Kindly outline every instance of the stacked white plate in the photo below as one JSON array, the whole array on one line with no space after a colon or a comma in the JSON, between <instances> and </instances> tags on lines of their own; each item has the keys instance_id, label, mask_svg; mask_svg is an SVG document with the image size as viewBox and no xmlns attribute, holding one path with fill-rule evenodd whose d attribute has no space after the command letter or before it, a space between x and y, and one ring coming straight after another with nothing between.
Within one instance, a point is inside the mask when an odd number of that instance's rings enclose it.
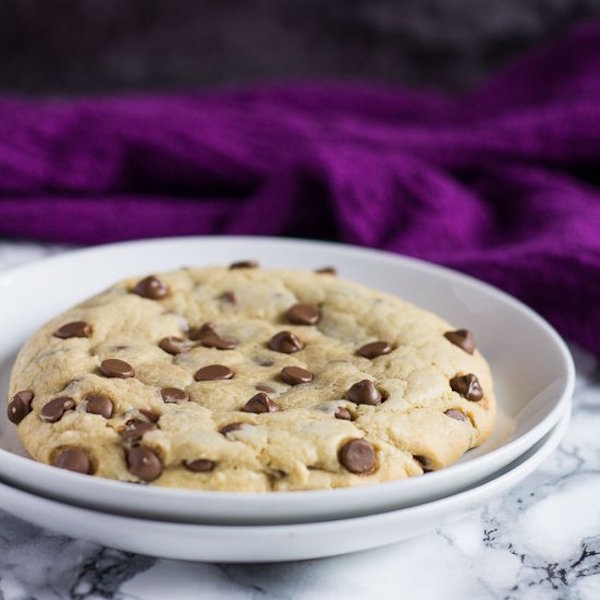
<instances>
[{"instance_id":1,"label":"stacked white plate","mask_svg":"<svg viewBox=\"0 0 600 600\"><path fill-rule=\"evenodd\" d=\"M474 331L479 349L491 365L499 408L498 422L491 438L449 468L412 479L352 489L264 494L197 492L127 484L68 472L29 460L16 435L16 428L5 418L0 424L0 509L60 533L125 550L164 557L223 562L260 562L322 557L384 545L430 530L502 493L531 473L559 443L568 425L575 370L565 343L543 319L508 295L464 275L426 263L381 252L333 244L274 239L233 237L154 240L105 246L58 256L9 271L0 276L0 313L3 327L0 342L0 384L6 397L11 366L20 347L37 328L54 315L122 278L192 265L226 264L243 259L257 259L264 267L311 269L332 265L345 277L390 292L444 317L457 327L466 327Z\"/></svg>"}]
</instances>

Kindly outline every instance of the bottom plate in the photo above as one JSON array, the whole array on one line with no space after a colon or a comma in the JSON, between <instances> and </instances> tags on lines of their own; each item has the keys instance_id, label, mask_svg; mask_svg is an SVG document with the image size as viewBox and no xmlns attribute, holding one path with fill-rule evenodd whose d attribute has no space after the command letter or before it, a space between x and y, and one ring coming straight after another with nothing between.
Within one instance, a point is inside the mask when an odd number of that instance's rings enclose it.
<instances>
[{"instance_id":1,"label":"bottom plate","mask_svg":"<svg viewBox=\"0 0 600 600\"><path fill-rule=\"evenodd\" d=\"M457 494L435 501L412 507L356 518L314 523L267 526L231 526L186 524L118 516L58 502L0 483L0 508L27 521L63 534L131 552L167 558L213 562L262 562L307 559L343 554L385 545L418 535L463 515L466 510L479 506L517 484L541 464L558 445L568 426L571 411L569 406L558 424L532 448L512 463L481 483Z\"/></svg>"}]
</instances>

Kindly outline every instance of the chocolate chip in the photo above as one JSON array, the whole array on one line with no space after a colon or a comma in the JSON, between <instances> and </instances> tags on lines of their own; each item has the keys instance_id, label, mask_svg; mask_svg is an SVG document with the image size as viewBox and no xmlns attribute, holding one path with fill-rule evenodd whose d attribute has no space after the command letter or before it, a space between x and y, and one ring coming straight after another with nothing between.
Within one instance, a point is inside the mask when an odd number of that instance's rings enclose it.
<instances>
[{"instance_id":1,"label":"chocolate chip","mask_svg":"<svg viewBox=\"0 0 600 600\"><path fill-rule=\"evenodd\" d=\"M288 331L281 331L272 337L267 346L272 350L283 353L289 354L294 353L304 348L304 345L300 339L294 334Z\"/></svg>"},{"instance_id":2,"label":"chocolate chip","mask_svg":"<svg viewBox=\"0 0 600 600\"><path fill-rule=\"evenodd\" d=\"M10 421L15 424L19 424L31 411L31 403L34 397L33 391L23 390L15 394L8 405L7 411L7 415Z\"/></svg>"},{"instance_id":3,"label":"chocolate chip","mask_svg":"<svg viewBox=\"0 0 600 600\"><path fill-rule=\"evenodd\" d=\"M443 413L447 416L453 419L463 421L469 421L469 419L462 411L455 409L448 409Z\"/></svg>"},{"instance_id":4,"label":"chocolate chip","mask_svg":"<svg viewBox=\"0 0 600 600\"><path fill-rule=\"evenodd\" d=\"M219 337L208 336L202 339L201 344L205 347L210 348L214 348L220 350L230 350L235 348L237 344L236 342L230 339L221 338Z\"/></svg>"},{"instance_id":5,"label":"chocolate chip","mask_svg":"<svg viewBox=\"0 0 600 600\"><path fill-rule=\"evenodd\" d=\"M34 396L33 392L30 390L20 390L22 391L16 393L13 397L13 400L17 399L17 398L28 405L31 405L31 401L33 400Z\"/></svg>"},{"instance_id":6,"label":"chocolate chip","mask_svg":"<svg viewBox=\"0 0 600 600\"><path fill-rule=\"evenodd\" d=\"M167 285L154 276L148 276L137 283L132 292L147 299L157 300L165 297L169 292Z\"/></svg>"},{"instance_id":7,"label":"chocolate chip","mask_svg":"<svg viewBox=\"0 0 600 600\"><path fill-rule=\"evenodd\" d=\"M11 422L17 425L31 412L31 408L27 405L21 401L17 399L10 402L7 408L7 416Z\"/></svg>"},{"instance_id":8,"label":"chocolate chip","mask_svg":"<svg viewBox=\"0 0 600 600\"><path fill-rule=\"evenodd\" d=\"M127 464L129 472L143 481L152 481L159 477L162 472L163 467L159 458L155 452L149 448L142 446L137 446L128 451L127 456Z\"/></svg>"},{"instance_id":9,"label":"chocolate chip","mask_svg":"<svg viewBox=\"0 0 600 600\"><path fill-rule=\"evenodd\" d=\"M84 474L90 474L91 470L91 463L88 455L86 451L80 448L68 448L63 450L54 457L52 461L53 466L72 471Z\"/></svg>"},{"instance_id":10,"label":"chocolate chip","mask_svg":"<svg viewBox=\"0 0 600 600\"><path fill-rule=\"evenodd\" d=\"M121 430L120 434L123 441L128 442L135 442L141 440L146 433L157 429L158 428L156 424L138 419L130 419L125 423L125 427Z\"/></svg>"},{"instance_id":11,"label":"chocolate chip","mask_svg":"<svg viewBox=\"0 0 600 600\"><path fill-rule=\"evenodd\" d=\"M248 412L258 414L275 412L279 410L278 405L273 401L263 392L259 392L247 401L242 410Z\"/></svg>"},{"instance_id":12,"label":"chocolate chip","mask_svg":"<svg viewBox=\"0 0 600 600\"><path fill-rule=\"evenodd\" d=\"M161 393L164 403L175 403L188 402L190 398L189 394L183 390L173 387L166 387L161 389Z\"/></svg>"},{"instance_id":13,"label":"chocolate chip","mask_svg":"<svg viewBox=\"0 0 600 600\"><path fill-rule=\"evenodd\" d=\"M31 405L31 403L34 397L34 393L30 390L22 390L18 392L13 397L13 399L18 399L24 402L28 405Z\"/></svg>"},{"instance_id":14,"label":"chocolate chip","mask_svg":"<svg viewBox=\"0 0 600 600\"><path fill-rule=\"evenodd\" d=\"M315 270L316 275L317 274L322 274L337 275L337 270L335 267L331 266L327 266Z\"/></svg>"},{"instance_id":15,"label":"chocolate chip","mask_svg":"<svg viewBox=\"0 0 600 600\"><path fill-rule=\"evenodd\" d=\"M195 327L190 329L188 333L188 337L192 340L198 341L207 336L218 336L217 332L213 324L208 322L199 327Z\"/></svg>"},{"instance_id":16,"label":"chocolate chip","mask_svg":"<svg viewBox=\"0 0 600 600\"><path fill-rule=\"evenodd\" d=\"M91 326L87 322L81 321L76 321L74 322L70 322L63 325L56 330L53 335L56 337L63 339L74 338L86 338L90 336L92 331Z\"/></svg>"},{"instance_id":17,"label":"chocolate chip","mask_svg":"<svg viewBox=\"0 0 600 600\"><path fill-rule=\"evenodd\" d=\"M232 422L222 427L219 431L220 434L226 435L230 432L241 430L244 423L238 422Z\"/></svg>"},{"instance_id":18,"label":"chocolate chip","mask_svg":"<svg viewBox=\"0 0 600 600\"><path fill-rule=\"evenodd\" d=\"M451 389L470 401L480 401L483 397L483 392L477 377L473 374L467 374L462 376L456 376L450 380L450 385Z\"/></svg>"},{"instance_id":19,"label":"chocolate chip","mask_svg":"<svg viewBox=\"0 0 600 600\"><path fill-rule=\"evenodd\" d=\"M384 341L377 341L369 343L362 346L357 350L357 354L368 359L373 359L379 356L389 354L392 350L392 346Z\"/></svg>"},{"instance_id":20,"label":"chocolate chip","mask_svg":"<svg viewBox=\"0 0 600 600\"><path fill-rule=\"evenodd\" d=\"M102 361L100 365L100 372L107 377L116 378L129 378L134 376L134 369L126 362L119 359L110 358Z\"/></svg>"},{"instance_id":21,"label":"chocolate chip","mask_svg":"<svg viewBox=\"0 0 600 600\"><path fill-rule=\"evenodd\" d=\"M168 336L161 339L158 344L161 349L168 353L172 355L176 355L187 351L194 347L194 345L188 341L182 338L174 336Z\"/></svg>"},{"instance_id":22,"label":"chocolate chip","mask_svg":"<svg viewBox=\"0 0 600 600\"><path fill-rule=\"evenodd\" d=\"M374 469L376 462L376 456L375 451L371 443L365 439L357 438L349 441L340 449L339 456L340 463L349 471L356 474L365 474L370 472Z\"/></svg>"},{"instance_id":23,"label":"chocolate chip","mask_svg":"<svg viewBox=\"0 0 600 600\"><path fill-rule=\"evenodd\" d=\"M142 414L148 420L153 423L157 423L159 420L161 415L160 414L148 409L138 409L138 412Z\"/></svg>"},{"instance_id":24,"label":"chocolate chip","mask_svg":"<svg viewBox=\"0 0 600 600\"><path fill-rule=\"evenodd\" d=\"M248 269L257 268L259 267L259 263L257 261L253 260L247 260L245 261L240 261L232 263L229 267L229 269Z\"/></svg>"},{"instance_id":25,"label":"chocolate chip","mask_svg":"<svg viewBox=\"0 0 600 600\"><path fill-rule=\"evenodd\" d=\"M47 402L42 408L40 412L40 418L46 422L50 423L54 423L58 421L63 417L64 413L75 408L75 403L73 399L65 396L61 396Z\"/></svg>"},{"instance_id":26,"label":"chocolate chip","mask_svg":"<svg viewBox=\"0 0 600 600\"><path fill-rule=\"evenodd\" d=\"M227 291L222 294L221 293L220 299L224 302L229 304L236 305L238 304L238 298L235 292L231 291Z\"/></svg>"},{"instance_id":27,"label":"chocolate chip","mask_svg":"<svg viewBox=\"0 0 600 600\"><path fill-rule=\"evenodd\" d=\"M466 352L472 355L476 348L475 340L473 334L469 330L463 329L446 332L443 336L453 344L457 346Z\"/></svg>"},{"instance_id":28,"label":"chocolate chip","mask_svg":"<svg viewBox=\"0 0 600 600\"><path fill-rule=\"evenodd\" d=\"M261 391L267 393L276 393L276 390L272 387L271 386L264 383L259 383L254 386L256 390Z\"/></svg>"},{"instance_id":29,"label":"chocolate chip","mask_svg":"<svg viewBox=\"0 0 600 600\"><path fill-rule=\"evenodd\" d=\"M223 365L216 364L214 365L209 365L201 368L195 373L194 377L196 381L226 380L228 380L234 377L234 371L228 367Z\"/></svg>"},{"instance_id":30,"label":"chocolate chip","mask_svg":"<svg viewBox=\"0 0 600 600\"><path fill-rule=\"evenodd\" d=\"M205 347L213 348L221 350L227 350L234 349L237 344L234 340L223 338L217 333L214 327L211 323L207 323L198 328L194 328L188 333L190 339L199 341Z\"/></svg>"},{"instance_id":31,"label":"chocolate chip","mask_svg":"<svg viewBox=\"0 0 600 600\"><path fill-rule=\"evenodd\" d=\"M377 405L381 404L382 396L375 386L372 381L366 379L352 385L347 392L347 396L349 400L357 404Z\"/></svg>"},{"instance_id":32,"label":"chocolate chip","mask_svg":"<svg viewBox=\"0 0 600 600\"><path fill-rule=\"evenodd\" d=\"M298 303L289 308L286 314L287 318L291 323L299 325L315 325L320 319L320 311L318 307L312 304Z\"/></svg>"},{"instance_id":33,"label":"chocolate chip","mask_svg":"<svg viewBox=\"0 0 600 600\"><path fill-rule=\"evenodd\" d=\"M85 404L86 412L100 415L107 419L111 418L113 413L114 407L113 402L106 396L100 393L94 393L96 392L86 395L85 400Z\"/></svg>"},{"instance_id":34,"label":"chocolate chip","mask_svg":"<svg viewBox=\"0 0 600 600\"><path fill-rule=\"evenodd\" d=\"M344 407L339 407L335 410L334 416L336 419L352 421L352 415L348 409Z\"/></svg>"},{"instance_id":35,"label":"chocolate chip","mask_svg":"<svg viewBox=\"0 0 600 600\"><path fill-rule=\"evenodd\" d=\"M295 366L287 366L282 369L280 373L282 380L292 386L304 383L310 383L314 378L314 374L308 370Z\"/></svg>"},{"instance_id":36,"label":"chocolate chip","mask_svg":"<svg viewBox=\"0 0 600 600\"><path fill-rule=\"evenodd\" d=\"M203 472L209 472L215 469L216 464L214 461L207 459L197 459L188 461L189 460L184 461L184 466L190 471L198 473Z\"/></svg>"}]
</instances>

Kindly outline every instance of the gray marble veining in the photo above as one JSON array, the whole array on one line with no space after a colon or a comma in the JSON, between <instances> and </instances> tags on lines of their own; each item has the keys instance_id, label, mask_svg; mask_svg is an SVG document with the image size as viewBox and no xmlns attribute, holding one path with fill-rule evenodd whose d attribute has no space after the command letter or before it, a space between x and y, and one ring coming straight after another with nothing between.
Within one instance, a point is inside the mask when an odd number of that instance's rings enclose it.
<instances>
[{"instance_id":1,"label":"gray marble veining","mask_svg":"<svg viewBox=\"0 0 600 600\"><path fill-rule=\"evenodd\" d=\"M573 348L577 370L577 381L572 420L563 443L542 466L512 491L432 533L383 548L340 557L295 563L260 565L222 565L171 561L133 555L56 535L0 512L0 598L152 599L179 598L271 598L276 599L395 598L428 599L445 598L520 599L533 600L560 599L595 600L600 598L600 364L590 355ZM0 242L0 269L64 250L59 246Z\"/></svg>"}]
</instances>

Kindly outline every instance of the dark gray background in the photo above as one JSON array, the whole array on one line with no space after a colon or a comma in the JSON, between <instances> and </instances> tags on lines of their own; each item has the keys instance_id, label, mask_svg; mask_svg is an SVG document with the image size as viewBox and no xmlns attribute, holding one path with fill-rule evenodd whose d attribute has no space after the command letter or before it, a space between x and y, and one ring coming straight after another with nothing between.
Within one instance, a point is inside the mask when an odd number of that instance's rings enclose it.
<instances>
[{"instance_id":1,"label":"dark gray background","mask_svg":"<svg viewBox=\"0 0 600 600\"><path fill-rule=\"evenodd\" d=\"M460 91L475 84L487 71L506 62L510 57L558 34L574 23L600 16L600 0L105 0L0 0L0 90L17 93L60 95L121 90L156 90L204 87L244 82L283 80L304 77L357 77Z\"/></svg>"}]
</instances>

